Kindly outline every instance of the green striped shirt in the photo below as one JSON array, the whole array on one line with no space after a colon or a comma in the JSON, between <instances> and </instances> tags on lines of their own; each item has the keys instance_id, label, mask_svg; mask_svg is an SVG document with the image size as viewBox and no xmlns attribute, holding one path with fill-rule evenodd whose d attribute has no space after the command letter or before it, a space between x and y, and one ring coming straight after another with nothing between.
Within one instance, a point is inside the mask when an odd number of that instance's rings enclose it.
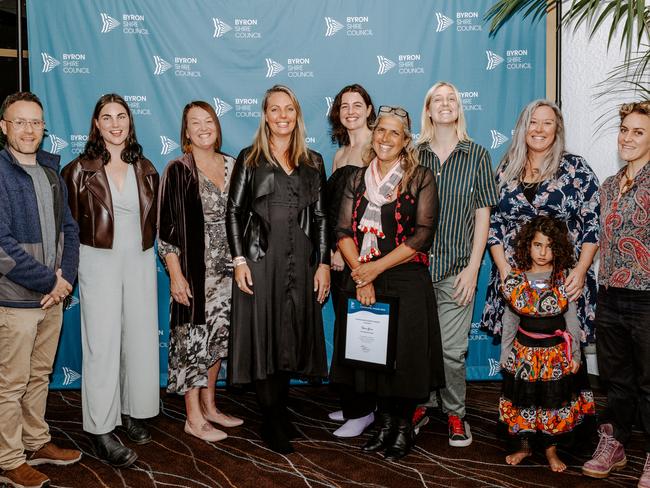
<instances>
[{"instance_id":1,"label":"green striped shirt","mask_svg":"<svg viewBox=\"0 0 650 488\"><path fill-rule=\"evenodd\" d=\"M418 149L420 164L431 169L436 177L439 201L439 220L431 250L431 274L434 282L456 275L468 265L472 248L475 223L475 211L480 208L495 206L499 201L489 153L485 148L471 141L460 141L443 165L428 144L419 144Z\"/></svg>"}]
</instances>

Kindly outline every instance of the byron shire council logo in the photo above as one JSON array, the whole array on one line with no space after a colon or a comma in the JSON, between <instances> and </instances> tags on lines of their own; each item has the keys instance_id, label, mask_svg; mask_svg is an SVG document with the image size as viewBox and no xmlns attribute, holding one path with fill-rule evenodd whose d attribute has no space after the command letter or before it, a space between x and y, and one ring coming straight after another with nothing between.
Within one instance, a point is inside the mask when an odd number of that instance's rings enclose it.
<instances>
[{"instance_id":1,"label":"byron shire council logo","mask_svg":"<svg viewBox=\"0 0 650 488\"><path fill-rule=\"evenodd\" d=\"M73 308L78 305L79 305L80 301L77 297L73 295L69 295L70 299L65 304L65 311L67 311Z\"/></svg>"},{"instance_id":2,"label":"byron shire council logo","mask_svg":"<svg viewBox=\"0 0 650 488\"><path fill-rule=\"evenodd\" d=\"M449 28L454 22L452 19L439 12L436 12L436 17L437 23L436 32L442 32Z\"/></svg>"},{"instance_id":3,"label":"byron shire council logo","mask_svg":"<svg viewBox=\"0 0 650 488\"><path fill-rule=\"evenodd\" d=\"M167 155L169 154L178 148L179 148L179 144L163 135L160 136L161 142L161 155Z\"/></svg>"},{"instance_id":4,"label":"byron shire council logo","mask_svg":"<svg viewBox=\"0 0 650 488\"><path fill-rule=\"evenodd\" d=\"M232 27L218 18L213 18L214 29L213 38L219 38L227 33L232 30Z\"/></svg>"},{"instance_id":5,"label":"byron shire council logo","mask_svg":"<svg viewBox=\"0 0 650 488\"><path fill-rule=\"evenodd\" d=\"M382 75L392 69L396 66L395 62L381 55L377 55L378 65L378 70L377 74Z\"/></svg>"},{"instance_id":6,"label":"byron shire council logo","mask_svg":"<svg viewBox=\"0 0 650 488\"><path fill-rule=\"evenodd\" d=\"M270 78L275 77L279 73L285 69L285 67L279 63L270 58L265 59L267 67L266 78Z\"/></svg>"},{"instance_id":7,"label":"byron shire council logo","mask_svg":"<svg viewBox=\"0 0 650 488\"><path fill-rule=\"evenodd\" d=\"M333 36L345 26L336 20L330 17L326 17L324 18L326 25L326 32L324 36L329 37Z\"/></svg>"},{"instance_id":8,"label":"byron shire council logo","mask_svg":"<svg viewBox=\"0 0 650 488\"><path fill-rule=\"evenodd\" d=\"M326 117L329 116L331 109L333 104L334 98L329 96L326 96L325 99L327 107L327 109L325 115Z\"/></svg>"},{"instance_id":9,"label":"byron shire council logo","mask_svg":"<svg viewBox=\"0 0 650 488\"><path fill-rule=\"evenodd\" d=\"M234 108L231 105L217 97L213 97L215 111L218 117L222 116Z\"/></svg>"},{"instance_id":10,"label":"byron shire council logo","mask_svg":"<svg viewBox=\"0 0 650 488\"><path fill-rule=\"evenodd\" d=\"M487 50L486 53L487 58L488 62L487 63L486 70L492 70L502 63L504 62L504 58L489 50Z\"/></svg>"},{"instance_id":11,"label":"byron shire council logo","mask_svg":"<svg viewBox=\"0 0 650 488\"><path fill-rule=\"evenodd\" d=\"M495 376L498 374L501 368L499 361L493 358L489 358L488 360L489 366L489 372L488 374L490 377Z\"/></svg>"},{"instance_id":12,"label":"byron shire council logo","mask_svg":"<svg viewBox=\"0 0 650 488\"><path fill-rule=\"evenodd\" d=\"M70 368L64 366L62 369L63 374L64 378L63 383L64 386L67 386L77 381L81 378L81 374L75 371Z\"/></svg>"},{"instance_id":13,"label":"byron shire council logo","mask_svg":"<svg viewBox=\"0 0 650 488\"><path fill-rule=\"evenodd\" d=\"M102 26L101 33L107 33L111 31L120 25L120 22L107 14L102 12L100 14L102 22Z\"/></svg>"},{"instance_id":14,"label":"byron shire council logo","mask_svg":"<svg viewBox=\"0 0 650 488\"><path fill-rule=\"evenodd\" d=\"M50 72L60 64L60 61L59 61L45 52L41 52L42 59L43 63L42 72L45 73Z\"/></svg>"},{"instance_id":15,"label":"byron shire council logo","mask_svg":"<svg viewBox=\"0 0 650 488\"><path fill-rule=\"evenodd\" d=\"M64 140L53 134L50 134L49 136L51 147L50 152L56 154L58 153L69 145L67 141Z\"/></svg>"},{"instance_id":16,"label":"byron shire council logo","mask_svg":"<svg viewBox=\"0 0 650 488\"><path fill-rule=\"evenodd\" d=\"M158 56L154 56L155 69L154 72L155 75L160 75L164 73L172 67L172 65L168 62L162 58Z\"/></svg>"},{"instance_id":17,"label":"byron shire council logo","mask_svg":"<svg viewBox=\"0 0 650 488\"><path fill-rule=\"evenodd\" d=\"M492 139L491 149L497 149L507 141L508 141L508 137L501 133L496 130L493 129L490 131Z\"/></svg>"}]
</instances>

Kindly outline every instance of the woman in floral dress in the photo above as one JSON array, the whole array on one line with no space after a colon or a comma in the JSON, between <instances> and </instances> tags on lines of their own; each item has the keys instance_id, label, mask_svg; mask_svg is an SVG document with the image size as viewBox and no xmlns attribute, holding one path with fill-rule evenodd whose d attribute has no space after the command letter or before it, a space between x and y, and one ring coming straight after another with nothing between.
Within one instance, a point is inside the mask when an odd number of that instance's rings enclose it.
<instances>
[{"instance_id":1,"label":"woman in floral dress","mask_svg":"<svg viewBox=\"0 0 650 488\"><path fill-rule=\"evenodd\" d=\"M217 114L207 102L195 101L186 105L183 114L181 132L183 156L170 162L163 175L159 213L159 251L169 271L171 299L168 391L184 394L187 414L185 432L206 441L218 441L227 437L224 432L213 427L212 422L228 428L241 425L242 421L217 410L215 400L215 387L222 360L228 356L228 342L230 322L230 303L232 280L232 266L226 239L225 219L230 177L234 163L234 159L220 152L221 132Z\"/></svg>"},{"instance_id":2,"label":"woman in floral dress","mask_svg":"<svg viewBox=\"0 0 650 488\"><path fill-rule=\"evenodd\" d=\"M497 169L497 181L499 189L499 203L492 211L488 245L493 261L488 287L486 302L481 323L483 327L495 334L500 334L505 303L499 291L499 286L511 270L513 263L513 240L522 225L538 215L546 215L566 222L570 239L574 247L576 265L569 271L566 281L566 287L570 300L577 301L577 313L581 328L581 342L593 341L596 294L597 287L592 262L597 249L599 222L598 179L584 158L565 152L564 124L561 112L553 102L546 100L536 100L527 105L520 115L514 132L512 144Z\"/></svg>"}]
</instances>

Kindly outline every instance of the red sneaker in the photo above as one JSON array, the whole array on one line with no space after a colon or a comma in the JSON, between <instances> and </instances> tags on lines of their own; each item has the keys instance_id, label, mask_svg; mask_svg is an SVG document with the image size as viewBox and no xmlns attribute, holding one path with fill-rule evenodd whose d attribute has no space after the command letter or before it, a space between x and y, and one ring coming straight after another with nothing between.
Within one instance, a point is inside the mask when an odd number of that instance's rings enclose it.
<instances>
[{"instance_id":1,"label":"red sneaker","mask_svg":"<svg viewBox=\"0 0 650 488\"><path fill-rule=\"evenodd\" d=\"M412 420L412 424L414 432L417 436L421 428L428 424L429 420L429 417L427 413L427 408L423 406L420 406L415 409Z\"/></svg>"},{"instance_id":2,"label":"red sneaker","mask_svg":"<svg viewBox=\"0 0 650 488\"><path fill-rule=\"evenodd\" d=\"M449 415L448 418L449 440L449 445L453 447L466 447L472 444L472 437L469 424L467 422L455 415Z\"/></svg>"}]
</instances>

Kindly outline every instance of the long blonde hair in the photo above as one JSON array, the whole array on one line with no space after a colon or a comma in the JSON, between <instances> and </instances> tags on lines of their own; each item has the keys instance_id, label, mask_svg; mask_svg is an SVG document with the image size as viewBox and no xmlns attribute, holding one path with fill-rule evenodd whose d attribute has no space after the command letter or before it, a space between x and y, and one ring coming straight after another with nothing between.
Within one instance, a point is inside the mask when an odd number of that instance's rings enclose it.
<instances>
[{"instance_id":1,"label":"long blonde hair","mask_svg":"<svg viewBox=\"0 0 650 488\"><path fill-rule=\"evenodd\" d=\"M418 140L418 144L425 143L430 143L436 139L436 126L428 112L428 109L435 91L441 87L446 86L452 89L457 100L458 108L458 117L455 124L457 136L460 141L469 141L471 140L467 132L467 129L462 100L458 89L451 83L443 81L439 81L430 88L425 95L421 117L421 132Z\"/></svg>"},{"instance_id":2,"label":"long blonde hair","mask_svg":"<svg viewBox=\"0 0 650 488\"><path fill-rule=\"evenodd\" d=\"M373 136L364 149L362 159L366 167L376 157L376 153L373 147L372 141L374 137L374 133L382 117L393 117L401 121L404 134L407 139L407 143L400 154L401 160L401 165L404 172L399 188L401 193L406 191L415 171L419 165L419 161L416 149L413 143L413 139L410 127L410 119L407 111L399 107L393 107L391 108L404 110L406 117L399 116L393 113L378 112L377 117L371 128L373 132Z\"/></svg>"},{"instance_id":3,"label":"long blonde hair","mask_svg":"<svg viewBox=\"0 0 650 488\"><path fill-rule=\"evenodd\" d=\"M556 119L556 128L555 139L552 146L545 156L540 171L540 181L544 181L554 177L559 168L560 162L565 152L565 128L562 114L558 106L550 100L538 99L528 104L522 111L517 121L510 147L502 159L497 169L497 173L499 180L499 189L513 181L522 178L528 158L528 149L526 141L526 137L534 111L539 107L546 106L554 111Z\"/></svg>"},{"instance_id":4,"label":"long blonde hair","mask_svg":"<svg viewBox=\"0 0 650 488\"><path fill-rule=\"evenodd\" d=\"M288 160L289 166L293 169L303 163L313 166L313 163L310 158L307 145L305 141L306 131L301 108L299 103L295 95L290 88L283 85L275 85L266 91L262 105L262 114L259 125L254 138L251 151L248 154L245 160L245 164L250 167L257 167L261 158L264 157L271 165L278 166L278 163L272 154L270 146L271 133L264 115L268 105L268 101L271 95L280 92L285 93L290 99L296 110L296 124L291 136L288 152Z\"/></svg>"}]
</instances>

